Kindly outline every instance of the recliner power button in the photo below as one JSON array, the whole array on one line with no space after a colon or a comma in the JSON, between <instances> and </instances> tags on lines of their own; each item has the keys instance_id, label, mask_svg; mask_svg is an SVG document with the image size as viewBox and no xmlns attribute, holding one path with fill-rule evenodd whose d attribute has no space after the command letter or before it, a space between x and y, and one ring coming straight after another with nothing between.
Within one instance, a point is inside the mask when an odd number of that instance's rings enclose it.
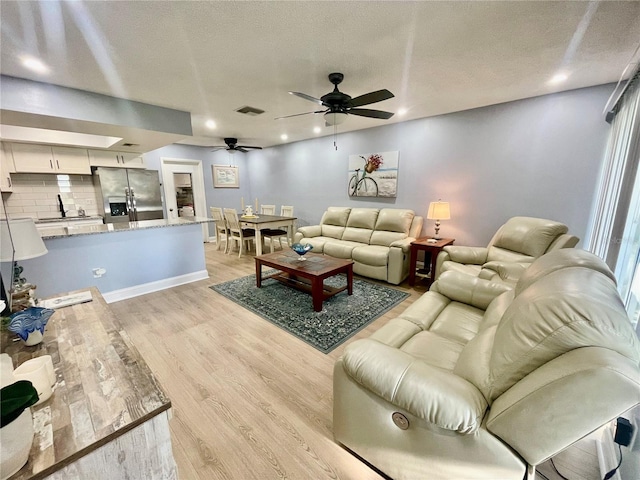
<instances>
[{"instance_id":1,"label":"recliner power button","mask_svg":"<svg viewBox=\"0 0 640 480\"><path fill-rule=\"evenodd\" d=\"M399 412L394 412L392 415L392 419L396 426L401 429L406 431L409 427L409 421L405 415Z\"/></svg>"}]
</instances>

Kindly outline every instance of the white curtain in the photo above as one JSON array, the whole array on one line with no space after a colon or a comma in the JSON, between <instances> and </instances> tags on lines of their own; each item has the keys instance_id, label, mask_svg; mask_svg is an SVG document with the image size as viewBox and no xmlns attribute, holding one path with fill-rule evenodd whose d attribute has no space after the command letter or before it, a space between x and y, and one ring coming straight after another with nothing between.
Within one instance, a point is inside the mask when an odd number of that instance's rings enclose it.
<instances>
[{"instance_id":1,"label":"white curtain","mask_svg":"<svg viewBox=\"0 0 640 480\"><path fill-rule=\"evenodd\" d=\"M611 268L615 268L618 251L623 240L622 236L632 195L640 148L640 89L638 83L639 77L637 73L616 106L616 115L612 122L611 130L603 165L590 234L586 244L586 249L605 259Z\"/></svg>"},{"instance_id":2,"label":"white curtain","mask_svg":"<svg viewBox=\"0 0 640 480\"><path fill-rule=\"evenodd\" d=\"M590 234L585 248L603 258L616 274L620 293L625 302L632 323L640 328L638 324L640 312L640 175L638 168L640 157L640 72L636 72L627 89L615 106L615 116L613 120L602 172Z\"/></svg>"}]
</instances>

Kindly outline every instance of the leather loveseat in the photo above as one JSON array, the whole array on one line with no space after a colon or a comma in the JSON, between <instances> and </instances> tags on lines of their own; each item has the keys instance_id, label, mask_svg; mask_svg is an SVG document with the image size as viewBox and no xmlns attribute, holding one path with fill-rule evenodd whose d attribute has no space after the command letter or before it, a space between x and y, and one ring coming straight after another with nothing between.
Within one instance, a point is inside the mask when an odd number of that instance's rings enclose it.
<instances>
[{"instance_id":1,"label":"leather loveseat","mask_svg":"<svg viewBox=\"0 0 640 480\"><path fill-rule=\"evenodd\" d=\"M329 207L323 215L319 225L299 227L294 236L294 242L313 245L313 252L326 254L338 258L354 260L354 273L398 285L408 276L409 270L410 244L421 233L423 218L415 215L414 211L405 209L390 209Z\"/></svg>"},{"instance_id":2,"label":"leather loveseat","mask_svg":"<svg viewBox=\"0 0 640 480\"><path fill-rule=\"evenodd\" d=\"M640 402L640 344L617 292L614 276L602 260L580 249L561 249L542 256L527 269L514 288L454 271L444 272L425 294L368 338L357 340L346 347L334 370L334 439L395 480L420 478L439 479L535 479L535 467Z\"/></svg>"},{"instance_id":3,"label":"leather loveseat","mask_svg":"<svg viewBox=\"0 0 640 480\"><path fill-rule=\"evenodd\" d=\"M579 241L578 237L568 234L568 227L556 221L538 218L518 216L510 219L500 227L486 247L456 246L446 246L437 258L435 279L444 271L453 270L508 284L513 286L524 271L534 260L544 254L557 249L574 247Z\"/></svg>"}]
</instances>

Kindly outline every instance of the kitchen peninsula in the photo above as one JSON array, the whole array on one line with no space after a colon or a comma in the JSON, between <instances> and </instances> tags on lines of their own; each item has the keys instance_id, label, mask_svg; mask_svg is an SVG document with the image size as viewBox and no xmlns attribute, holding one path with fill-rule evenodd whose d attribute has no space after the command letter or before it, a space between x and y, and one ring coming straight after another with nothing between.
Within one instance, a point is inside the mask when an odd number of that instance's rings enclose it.
<instances>
[{"instance_id":1,"label":"kitchen peninsula","mask_svg":"<svg viewBox=\"0 0 640 480\"><path fill-rule=\"evenodd\" d=\"M208 277L205 264L202 225L213 220L205 217L182 217L175 219L150 220L125 223L62 227L58 229L49 229L41 234L48 251L46 255L21 262L26 276L37 285L36 296L40 298L94 286L98 288L107 303L112 302L203 279Z\"/></svg>"}]
</instances>

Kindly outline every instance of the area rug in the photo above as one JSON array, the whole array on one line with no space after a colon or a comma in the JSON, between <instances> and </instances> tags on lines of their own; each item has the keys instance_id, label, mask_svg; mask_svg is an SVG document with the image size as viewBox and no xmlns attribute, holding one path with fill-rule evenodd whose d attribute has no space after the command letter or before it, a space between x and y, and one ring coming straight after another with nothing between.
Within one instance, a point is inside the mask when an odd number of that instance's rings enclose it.
<instances>
[{"instance_id":1,"label":"area rug","mask_svg":"<svg viewBox=\"0 0 640 480\"><path fill-rule=\"evenodd\" d=\"M284 285L273 279L263 280L261 288L257 288L255 274L212 286L210 288L299 338L324 353L330 352L377 318L407 298L409 293L354 278L353 285L353 293L350 297L346 291L340 293L323 302L323 308L320 313L313 310L311 295ZM346 276L338 275L325 280L325 285L338 287L346 284Z\"/></svg>"}]
</instances>

